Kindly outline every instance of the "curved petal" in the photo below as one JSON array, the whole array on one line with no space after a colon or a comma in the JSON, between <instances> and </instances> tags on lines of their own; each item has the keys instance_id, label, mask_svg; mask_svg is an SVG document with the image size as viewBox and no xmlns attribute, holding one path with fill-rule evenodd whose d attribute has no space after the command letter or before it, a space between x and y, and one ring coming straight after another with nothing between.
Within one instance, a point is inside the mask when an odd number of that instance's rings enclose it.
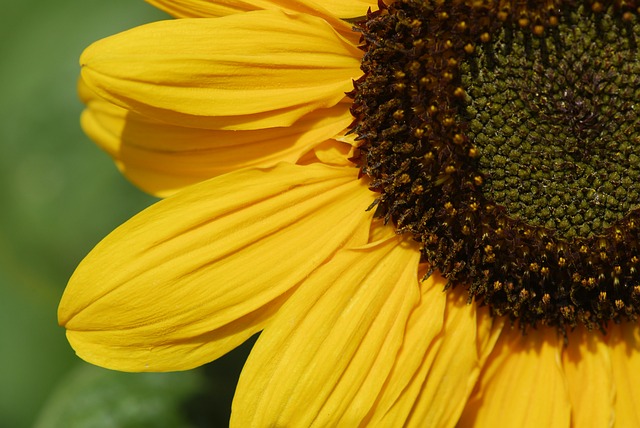
<instances>
[{"instance_id":1,"label":"curved petal","mask_svg":"<svg viewBox=\"0 0 640 428\"><path fill-rule=\"evenodd\" d=\"M640 327L636 322L610 326L610 336L608 341L616 393L614 410L616 427L635 427L640 426L640 391L640 348Z\"/></svg>"},{"instance_id":2,"label":"curved petal","mask_svg":"<svg viewBox=\"0 0 640 428\"><path fill-rule=\"evenodd\" d=\"M231 426L241 427L282 426L358 426L373 404L393 365L402 341L407 320L419 297L417 271L420 253L415 243L395 237L352 250L344 250L312 275L281 310L258 340L242 372L233 405Z\"/></svg>"},{"instance_id":3,"label":"curved petal","mask_svg":"<svg viewBox=\"0 0 640 428\"><path fill-rule=\"evenodd\" d=\"M352 1L353 4L343 5L350 2L315 2L310 0L186 0L147 0L147 2L177 18L199 18L218 17L259 10L280 10L291 13L304 13L323 18L328 22L338 31L345 35L355 35L351 29L351 25L337 18L344 18L364 16L369 6L375 10L377 3L373 0L362 0ZM348 14L341 16L340 12Z\"/></svg>"},{"instance_id":4,"label":"curved petal","mask_svg":"<svg viewBox=\"0 0 640 428\"><path fill-rule=\"evenodd\" d=\"M283 301L282 297L343 246L366 243L372 213L365 211L375 196L357 177L357 168L334 168L321 165L299 166L282 164L272 169L238 171L192 186L177 194L154 205L131 219L106 237L79 265L70 280L59 307L59 322L67 328L68 339L80 357L95 364L124 371L159 371L188 369L210 361L225 353L257 331Z\"/></svg>"},{"instance_id":5,"label":"curved petal","mask_svg":"<svg viewBox=\"0 0 640 428\"><path fill-rule=\"evenodd\" d=\"M460 427L495 427L496 425L521 428L558 427L568 428L570 426L571 408L565 379L561 364L562 339L554 329L548 328L538 331L533 330L524 335L517 329L508 330L505 328L484 368L472 397L467 404L459 424Z\"/></svg>"},{"instance_id":6,"label":"curved petal","mask_svg":"<svg viewBox=\"0 0 640 428\"><path fill-rule=\"evenodd\" d=\"M292 0L221 0L217 1L209 0L146 0L147 2L177 18L197 18L218 17L258 10L281 10L297 12L302 12L302 10L297 10L296 6L303 2Z\"/></svg>"},{"instance_id":7,"label":"curved petal","mask_svg":"<svg viewBox=\"0 0 640 428\"><path fill-rule=\"evenodd\" d=\"M297 163L303 165L319 163L336 166L352 166L355 164L348 159L353 158L353 147L345 143L332 139L330 139L313 147L313 149L297 160Z\"/></svg>"},{"instance_id":8,"label":"curved petal","mask_svg":"<svg viewBox=\"0 0 640 428\"><path fill-rule=\"evenodd\" d=\"M369 242L377 242L375 241L386 239L397 234L396 228L392 224L386 223L386 225L383 218L377 217L373 219L371 224L369 238ZM424 278L426 274L426 269L423 269L425 265L421 265L419 272L419 278Z\"/></svg>"},{"instance_id":9,"label":"curved petal","mask_svg":"<svg viewBox=\"0 0 640 428\"><path fill-rule=\"evenodd\" d=\"M84 132L111 156L125 176L142 189L157 196L166 197L189 185L236 170L249 167L269 167L281 162L295 162L313 147L329 139L347 127L352 120L347 102L340 103L333 107L312 111L289 127L241 131L212 130L184 127L161 122L132 112L108 102L94 95L81 84L80 91L87 106L81 117L81 122ZM343 165L348 162L343 155Z\"/></svg>"},{"instance_id":10,"label":"curved petal","mask_svg":"<svg viewBox=\"0 0 640 428\"><path fill-rule=\"evenodd\" d=\"M280 11L270 10L210 18L163 21L145 25L96 42L87 48L81 56L82 78L96 94L115 104L156 120L187 127L236 130L289 126L313 110L335 106L352 87L352 80L360 75L359 65L360 51L342 37L324 20L304 14L286 14Z\"/></svg>"},{"instance_id":11,"label":"curved petal","mask_svg":"<svg viewBox=\"0 0 640 428\"><path fill-rule=\"evenodd\" d=\"M582 326L569 334L568 343L563 355L563 366L567 381L569 395L572 406L572 426L577 427L595 426L600 427L613 427L614 417L615 388L613 377L611 358L605 338L596 331L588 331Z\"/></svg>"}]
</instances>

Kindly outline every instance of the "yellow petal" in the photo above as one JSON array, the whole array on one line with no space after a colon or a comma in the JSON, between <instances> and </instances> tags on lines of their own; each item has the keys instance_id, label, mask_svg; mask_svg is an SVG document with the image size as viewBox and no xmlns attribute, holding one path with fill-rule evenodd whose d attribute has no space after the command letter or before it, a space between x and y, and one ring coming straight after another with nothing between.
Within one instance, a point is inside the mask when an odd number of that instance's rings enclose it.
<instances>
[{"instance_id":1,"label":"yellow petal","mask_svg":"<svg viewBox=\"0 0 640 428\"><path fill-rule=\"evenodd\" d=\"M497 318L492 316L488 307L485 306L476 308L477 313L476 318L477 324L477 328L478 362L479 367L482 368L491 354L504 329L506 328L507 320L503 317L499 317Z\"/></svg>"},{"instance_id":2,"label":"yellow petal","mask_svg":"<svg viewBox=\"0 0 640 428\"><path fill-rule=\"evenodd\" d=\"M640 326L636 323L624 323L610 327L608 342L616 392L614 412L615 416L615 428L636 427L640 426L640 386Z\"/></svg>"},{"instance_id":3,"label":"yellow petal","mask_svg":"<svg viewBox=\"0 0 640 428\"><path fill-rule=\"evenodd\" d=\"M353 166L353 163L349 159L353 157L353 147L347 144L334 139L330 139L318 145L314 146L313 150L307 153L302 157L298 159L298 164L303 164L322 163L335 166Z\"/></svg>"},{"instance_id":4,"label":"yellow petal","mask_svg":"<svg viewBox=\"0 0 640 428\"><path fill-rule=\"evenodd\" d=\"M259 338L242 372L233 406L231 425L236 427L269 426L296 427L358 426L373 404L392 367L402 342L407 320L419 297L417 274L419 252L415 243L395 237L357 249L341 251L329 262L311 276L281 310Z\"/></svg>"},{"instance_id":5,"label":"yellow petal","mask_svg":"<svg viewBox=\"0 0 640 428\"><path fill-rule=\"evenodd\" d=\"M597 331L588 331L583 327L579 327L569 334L568 344L563 353L563 365L572 407L572 427L608 427L613 426L614 416L615 388L610 354L605 338Z\"/></svg>"},{"instance_id":6,"label":"yellow petal","mask_svg":"<svg viewBox=\"0 0 640 428\"><path fill-rule=\"evenodd\" d=\"M291 6L295 7L296 1L260 0L221 0L217 1L207 0L146 0L147 2L177 18L195 18L218 17L257 10L270 9L275 9L288 10ZM287 5L280 6L284 3Z\"/></svg>"},{"instance_id":7,"label":"yellow petal","mask_svg":"<svg viewBox=\"0 0 640 428\"><path fill-rule=\"evenodd\" d=\"M158 22L142 26L96 42L86 49L81 58L82 77L93 92L113 103L147 117L173 124L189 127L216 129L257 129L290 125L314 110L336 106L352 88L352 80L360 75L359 65L360 51L342 37L324 20L304 14L286 14L280 11L268 10L231 15L220 18L188 19Z\"/></svg>"},{"instance_id":8,"label":"yellow petal","mask_svg":"<svg viewBox=\"0 0 640 428\"><path fill-rule=\"evenodd\" d=\"M473 396L469 401L460 421L459 427L512 427L516 428L562 427L566 428L570 426L571 411L569 397L561 364L562 340L554 329L544 327L541 331L531 330L524 337L518 328L509 329L505 328L484 368Z\"/></svg>"},{"instance_id":9,"label":"yellow petal","mask_svg":"<svg viewBox=\"0 0 640 428\"><path fill-rule=\"evenodd\" d=\"M386 225L383 218L376 218L372 221L370 231L369 242L375 242L379 240L386 239L396 234L396 229L393 225L388 223ZM427 274L425 269L424 272L418 277L422 278Z\"/></svg>"},{"instance_id":10,"label":"yellow petal","mask_svg":"<svg viewBox=\"0 0 640 428\"><path fill-rule=\"evenodd\" d=\"M126 371L156 371L188 369L210 361L227 352L261 328L265 320L284 301L282 297L343 246L366 243L372 213L364 211L375 196L357 178L357 168L334 168L321 165L299 166L283 164L271 169L238 171L193 186L143 211L110 234L81 262L70 280L59 307L59 322L66 327L69 340L80 357L98 365Z\"/></svg>"},{"instance_id":11,"label":"yellow petal","mask_svg":"<svg viewBox=\"0 0 640 428\"><path fill-rule=\"evenodd\" d=\"M422 382L414 407L409 415L406 426L413 427L433 426L438 427L451 427L455 426L478 377L480 369L479 343L487 340L479 337L476 305L467 303L467 294L462 288L446 291L445 324L438 342L429 349L421 369L416 377L414 387ZM440 281L441 285L445 283L444 279Z\"/></svg>"},{"instance_id":12,"label":"yellow petal","mask_svg":"<svg viewBox=\"0 0 640 428\"><path fill-rule=\"evenodd\" d=\"M366 16L366 13L369 8L373 11L378 10L378 0L322 0L322 5L334 15L343 18L354 18Z\"/></svg>"},{"instance_id":13,"label":"yellow petal","mask_svg":"<svg viewBox=\"0 0 640 428\"><path fill-rule=\"evenodd\" d=\"M359 142L355 139L357 138L357 134L353 133L348 133L350 134L336 136L335 139L342 142L346 143L354 147L359 147Z\"/></svg>"},{"instance_id":14,"label":"yellow petal","mask_svg":"<svg viewBox=\"0 0 640 428\"><path fill-rule=\"evenodd\" d=\"M191 128L168 124L126 110L93 95L81 83L80 91L88 107L82 114L81 121L84 131L101 147L113 157L120 170L135 184L150 193L163 197L170 195L189 185L242 168L253 167L269 167L283 161L295 163L305 152L343 130L352 120L347 101L330 108L316 110L305 115L290 127L272 128L262 130L232 131ZM345 154L342 164L347 163Z\"/></svg>"},{"instance_id":15,"label":"yellow petal","mask_svg":"<svg viewBox=\"0 0 640 428\"><path fill-rule=\"evenodd\" d=\"M368 7L371 6L375 11L376 1L357 1L352 5L345 6L342 2L316 2L309 0L219 0L215 1L209 0L146 0L151 4L177 18L198 18L217 17L259 10L280 10L292 13L304 13L323 18L342 33L348 34L352 32L351 25L335 18L340 17L346 17L365 16ZM339 12L347 12L347 15L342 16Z\"/></svg>"},{"instance_id":16,"label":"yellow petal","mask_svg":"<svg viewBox=\"0 0 640 428\"><path fill-rule=\"evenodd\" d=\"M385 385L372 411L367 417L367 425L374 427L398 427L405 426L409 415L421 391L427 372L424 368L431 365L440 347L443 324L445 314L446 296L443 292L444 281L441 276L434 274L421 284L422 297L419 304L412 313L408 322L402 347L397 357L388 381Z\"/></svg>"}]
</instances>

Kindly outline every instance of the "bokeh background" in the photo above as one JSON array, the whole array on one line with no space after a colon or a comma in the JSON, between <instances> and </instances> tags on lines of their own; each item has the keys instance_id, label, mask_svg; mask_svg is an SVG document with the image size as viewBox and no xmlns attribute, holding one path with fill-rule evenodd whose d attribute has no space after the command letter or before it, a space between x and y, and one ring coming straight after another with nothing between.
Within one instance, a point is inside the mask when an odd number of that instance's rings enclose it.
<instances>
[{"instance_id":1,"label":"bokeh background","mask_svg":"<svg viewBox=\"0 0 640 428\"><path fill-rule=\"evenodd\" d=\"M114 427L190 427L227 425L231 399L239 371L248 351L247 346L203 368L189 372L158 374L124 374L94 367L79 360L69 346L56 318L57 305L67 280L82 257L112 229L154 201L131 185L119 174L107 155L102 152L81 132L78 119L82 108L76 94L79 54L93 41L138 25L168 17L141 0L23 0L2 2L0 25L0 428L42 427L87 428Z\"/></svg>"}]
</instances>

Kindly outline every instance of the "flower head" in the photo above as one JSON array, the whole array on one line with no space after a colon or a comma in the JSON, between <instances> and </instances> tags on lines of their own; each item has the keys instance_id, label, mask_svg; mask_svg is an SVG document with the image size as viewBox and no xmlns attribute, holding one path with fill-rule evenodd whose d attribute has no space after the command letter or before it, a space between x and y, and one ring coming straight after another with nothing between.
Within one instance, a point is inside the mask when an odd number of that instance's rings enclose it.
<instances>
[{"instance_id":1,"label":"flower head","mask_svg":"<svg viewBox=\"0 0 640 428\"><path fill-rule=\"evenodd\" d=\"M154 4L179 19L148 24L97 42L83 52L80 92L87 107L81 120L85 131L110 154L129 180L163 199L113 231L85 258L71 278L60 305L59 318L77 355L94 364L125 371L186 370L214 360L262 330L241 375L233 405L232 426L492 426L505 419L514 426L632 426L640 422L635 406L640 365L640 275L637 270L640 155L636 100L640 86L636 38L640 35L636 2L559 0L546 2L400 0L377 3L373 1L153 0Z\"/></svg>"}]
</instances>

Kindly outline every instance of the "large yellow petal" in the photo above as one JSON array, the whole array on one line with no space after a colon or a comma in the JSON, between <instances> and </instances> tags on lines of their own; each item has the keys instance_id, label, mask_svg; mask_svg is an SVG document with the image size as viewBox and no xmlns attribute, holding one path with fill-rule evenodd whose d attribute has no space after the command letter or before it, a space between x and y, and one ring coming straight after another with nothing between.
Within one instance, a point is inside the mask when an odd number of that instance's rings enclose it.
<instances>
[{"instance_id":1,"label":"large yellow petal","mask_svg":"<svg viewBox=\"0 0 640 428\"><path fill-rule=\"evenodd\" d=\"M364 16L368 8L376 9L377 1L369 0L363 0L335 2L331 1L291 0L172 0L146 0L151 4L177 18L197 18L218 17L240 13L244 13L257 10L280 10L291 13L304 13L323 18L340 32L346 35L352 32L351 25L337 18L344 18Z\"/></svg>"},{"instance_id":2,"label":"large yellow petal","mask_svg":"<svg viewBox=\"0 0 640 428\"><path fill-rule=\"evenodd\" d=\"M215 18L188 19L157 22L139 27L99 41L88 47L81 57L83 79L96 94L115 104L156 120L188 127L219 129L258 129L291 125L311 111L336 105L352 87L352 80L360 75L359 65L360 51L340 35L324 20L305 14L286 14L280 11L266 10Z\"/></svg>"},{"instance_id":3,"label":"large yellow petal","mask_svg":"<svg viewBox=\"0 0 640 428\"><path fill-rule=\"evenodd\" d=\"M616 391L614 411L615 415L615 427L622 428L640 426L640 378L640 326L636 323L624 323L610 327L610 336L608 342L610 352L613 375Z\"/></svg>"},{"instance_id":4,"label":"large yellow petal","mask_svg":"<svg viewBox=\"0 0 640 428\"><path fill-rule=\"evenodd\" d=\"M59 307L59 321L67 330L68 339L80 357L95 364L124 371L158 371L188 369L210 361L225 353L257 331L287 293L343 246L366 243L372 213L365 211L375 196L357 178L357 168L334 168L321 165L299 166L282 164L272 169L238 171L193 186L143 211L110 234L81 262L70 280Z\"/></svg>"},{"instance_id":5,"label":"large yellow petal","mask_svg":"<svg viewBox=\"0 0 640 428\"><path fill-rule=\"evenodd\" d=\"M498 426L508 428L570 427L571 414L570 400L561 363L562 339L554 329L546 328L539 331L531 330L525 336L516 328L509 330L505 328L484 368L473 395L466 407L460 422L460 427L474 427L478 428Z\"/></svg>"},{"instance_id":6,"label":"large yellow petal","mask_svg":"<svg viewBox=\"0 0 640 428\"><path fill-rule=\"evenodd\" d=\"M270 426L297 427L358 426L372 406L393 365L402 342L407 320L419 297L417 271L420 254L415 244L395 236L387 240L351 250L345 250L313 274L287 303L259 338L242 372L233 406L231 425L238 427L257 427Z\"/></svg>"},{"instance_id":7,"label":"large yellow petal","mask_svg":"<svg viewBox=\"0 0 640 428\"><path fill-rule=\"evenodd\" d=\"M590 426L599 427L609 427L613 425L614 415L615 390L610 353L605 338L597 331L588 331L583 327L579 327L569 334L567 346L563 353L563 365L572 407L572 426L577 428Z\"/></svg>"},{"instance_id":8,"label":"large yellow petal","mask_svg":"<svg viewBox=\"0 0 640 428\"><path fill-rule=\"evenodd\" d=\"M119 168L132 182L148 192L158 196L165 197L189 185L232 171L249 167L269 167L283 161L294 163L311 148L327 140L341 131L353 120L349 112L349 102L342 102L333 107L310 112L289 127L272 128L261 130L232 131L189 128L158 121L127 110L95 96L81 83L80 92L88 108L82 113L81 122L84 130L97 144L111 155Z\"/></svg>"}]
</instances>

